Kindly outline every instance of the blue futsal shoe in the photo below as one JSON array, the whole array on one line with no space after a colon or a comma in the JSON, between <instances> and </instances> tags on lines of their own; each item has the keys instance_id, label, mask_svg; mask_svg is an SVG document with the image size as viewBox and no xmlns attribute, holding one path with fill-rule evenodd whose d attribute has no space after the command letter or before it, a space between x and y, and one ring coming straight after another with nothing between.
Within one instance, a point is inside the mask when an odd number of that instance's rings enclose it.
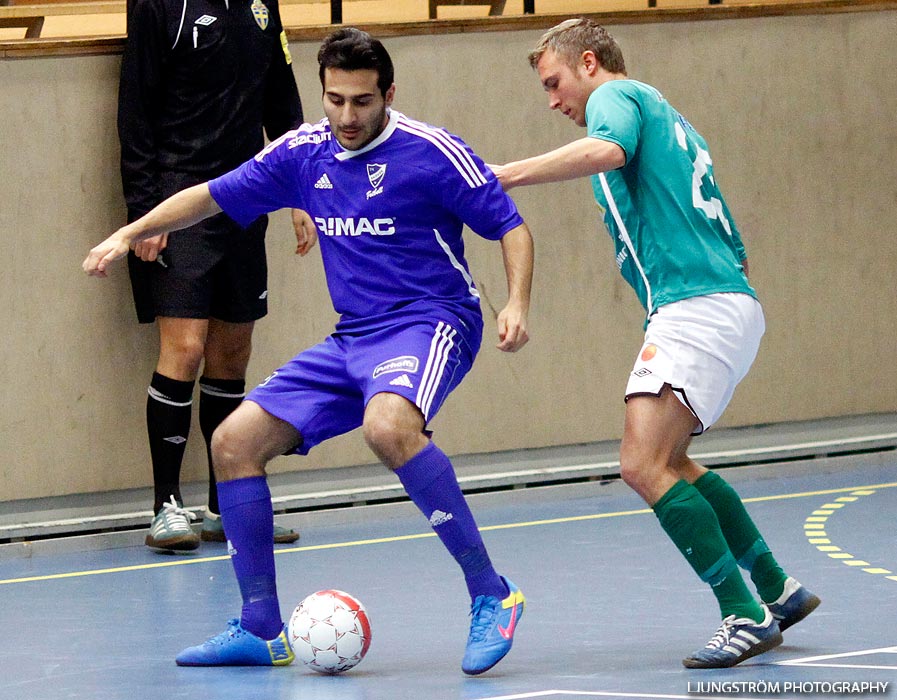
<instances>
[{"instance_id":1,"label":"blue futsal shoe","mask_svg":"<svg viewBox=\"0 0 897 700\"><path fill-rule=\"evenodd\" d=\"M821 602L820 598L808 590L792 577L787 577L782 595L775 601L766 605L779 623L779 629L783 632L791 626L802 620L815 610Z\"/></svg>"},{"instance_id":2,"label":"blue futsal shoe","mask_svg":"<svg viewBox=\"0 0 897 700\"><path fill-rule=\"evenodd\" d=\"M471 608L471 625L465 653L462 663L462 670L469 675L478 675L492 668L510 651L517 625L524 612L526 602L524 596L517 586L503 576L501 578L510 591L508 596L502 600L494 596L476 596Z\"/></svg>"},{"instance_id":3,"label":"blue futsal shoe","mask_svg":"<svg viewBox=\"0 0 897 700\"><path fill-rule=\"evenodd\" d=\"M766 606L762 606L765 613L764 620L759 623L749 618L736 618L734 614L726 617L714 637L702 648L696 651L682 662L685 667L698 669L725 668L733 666L749 658L779 646L783 640L778 623Z\"/></svg>"},{"instance_id":4,"label":"blue futsal shoe","mask_svg":"<svg viewBox=\"0 0 897 700\"><path fill-rule=\"evenodd\" d=\"M228 629L200 645L187 648L175 657L178 666L280 666L290 664L294 658L285 627L275 639L266 641L244 629L236 618L228 621Z\"/></svg>"}]
</instances>

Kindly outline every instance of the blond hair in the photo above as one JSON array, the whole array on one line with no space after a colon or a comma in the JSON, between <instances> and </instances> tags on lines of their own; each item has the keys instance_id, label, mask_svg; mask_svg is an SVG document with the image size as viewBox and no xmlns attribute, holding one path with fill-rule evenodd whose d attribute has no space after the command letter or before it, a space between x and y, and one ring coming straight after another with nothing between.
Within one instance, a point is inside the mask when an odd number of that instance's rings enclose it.
<instances>
[{"instance_id":1,"label":"blond hair","mask_svg":"<svg viewBox=\"0 0 897 700\"><path fill-rule=\"evenodd\" d=\"M625 62L620 47L606 29L592 20L585 18L577 18L564 21L547 31L540 39L537 45L529 55L528 59L531 67L536 68L541 58L548 49L552 50L574 69L585 51L592 51L603 68L612 73L626 74Z\"/></svg>"}]
</instances>

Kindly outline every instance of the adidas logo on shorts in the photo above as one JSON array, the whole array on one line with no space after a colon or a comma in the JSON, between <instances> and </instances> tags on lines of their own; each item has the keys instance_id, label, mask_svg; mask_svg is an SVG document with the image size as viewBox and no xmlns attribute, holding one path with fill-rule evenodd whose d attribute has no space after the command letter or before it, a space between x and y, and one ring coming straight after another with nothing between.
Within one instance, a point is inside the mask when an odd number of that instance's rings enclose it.
<instances>
[{"instance_id":1,"label":"adidas logo on shorts","mask_svg":"<svg viewBox=\"0 0 897 700\"><path fill-rule=\"evenodd\" d=\"M402 386L411 389L415 388L407 374L402 374L389 382L390 385L397 386Z\"/></svg>"},{"instance_id":2,"label":"adidas logo on shorts","mask_svg":"<svg viewBox=\"0 0 897 700\"><path fill-rule=\"evenodd\" d=\"M333 189L333 186L327 174L325 173L317 181L314 186L317 189Z\"/></svg>"}]
</instances>

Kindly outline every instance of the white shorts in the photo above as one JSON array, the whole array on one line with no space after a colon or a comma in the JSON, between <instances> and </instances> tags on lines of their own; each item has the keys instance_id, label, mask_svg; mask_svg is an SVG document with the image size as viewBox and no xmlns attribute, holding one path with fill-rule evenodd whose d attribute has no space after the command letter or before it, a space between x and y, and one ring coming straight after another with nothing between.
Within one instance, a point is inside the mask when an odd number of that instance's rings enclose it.
<instances>
[{"instance_id":1,"label":"white shorts","mask_svg":"<svg viewBox=\"0 0 897 700\"><path fill-rule=\"evenodd\" d=\"M669 384L677 397L696 417L700 423L692 434L697 435L709 428L719 419L731 399L737 385L747 373L756 356L765 328L765 321L760 303L750 295L739 293L721 293L691 298L662 306L650 319L643 344L626 387L626 400L634 396L647 395L659 396L665 384Z\"/></svg>"}]
</instances>

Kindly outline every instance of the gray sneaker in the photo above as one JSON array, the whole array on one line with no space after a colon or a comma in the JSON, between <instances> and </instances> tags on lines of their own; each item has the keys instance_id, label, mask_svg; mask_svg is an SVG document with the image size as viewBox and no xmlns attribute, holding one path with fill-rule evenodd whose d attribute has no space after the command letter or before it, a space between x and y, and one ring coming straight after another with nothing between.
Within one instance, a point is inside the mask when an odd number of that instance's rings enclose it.
<instances>
[{"instance_id":1,"label":"gray sneaker","mask_svg":"<svg viewBox=\"0 0 897 700\"><path fill-rule=\"evenodd\" d=\"M198 535L194 533L189 523L196 518L194 514L177 503L172 494L169 502L165 503L159 513L155 515L151 523L150 530L145 539L145 544L150 547L170 551L179 551L194 550L198 548L200 540Z\"/></svg>"},{"instance_id":2,"label":"gray sneaker","mask_svg":"<svg viewBox=\"0 0 897 700\"><path fill-rule=\"evenodd\" d=\"M213 513L207 509L204 516L201 532L201 537L202 541L211 542L226 542L226 537L223 528L220 515ZM294 542L299 539L300 535L292 529L288 529L276 524L274 526L274 536L273 540L275 544L286 544Z\"/></svg>"},{"instance_id":3,"label":"gray sneaker","mask_svg":"<svg viewBox=\"0 0 897 700\"><path fill-rule=\"evenodd\" d=\"M749 618L737 618L733 615L726 617L718 631L705 647L696 651L682 662L686 668L725 668L733 666L747 659L776 647L781 644L783 640L778 623L767 607L763 606L765 618L760 624Z\"/></svg>"},{"instance_id":4,"label":"gray sneaker","mask_svg":"<svg viewBox=\"0 0 897 700\"><path fill-rule=\"evenodd\" d=\"M779 623L779 629L783 632L791 626L802 620L815 610L821 602L820 598L811 592L792 577L787 577L782 595L775 601L767 604L768 608Z\"/></svg>"}]
</instances>

